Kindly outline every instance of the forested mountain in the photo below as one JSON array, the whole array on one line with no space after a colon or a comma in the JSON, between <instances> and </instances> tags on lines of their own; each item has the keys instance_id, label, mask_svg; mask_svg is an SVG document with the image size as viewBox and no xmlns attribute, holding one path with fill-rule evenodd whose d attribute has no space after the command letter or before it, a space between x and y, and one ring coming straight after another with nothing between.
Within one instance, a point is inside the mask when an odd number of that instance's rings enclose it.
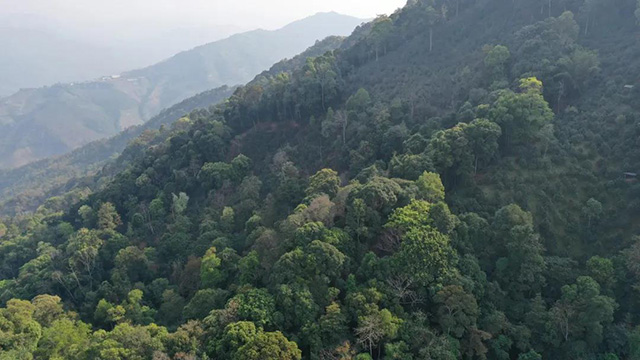
<instances>
[{"instance_id":1,"label":"forested mountain","mask_svg":"<svg viewBox=\"0 0 640 360\"><path fill-rule=\"evenodd\" d=\"M131 141L145 132L164 131L163 126L168 126L195 109L208 107L216 104L229 97L235 89L225 86L219 88L207 91L187 99L165 110L142 125L132 127L110 138L92 142L64 155L45 159L14 169L0 170L0 217L33 212L48 198L55 198L49 201L50 207L55 204L54 209L62 210L71 202L77 201L79 196L84 196L104 185L115 174L126 167L130 155L115 159ZM314 57L339 48L345 37L331 36L315 43L308 49L289 60L283 60L274 65L265 74L276 75L284 71L290 71L305 62L307 58ZM104 167L110 160L114 160L109 165ZM97 176L92 176L99 171Z\"/></svg>"},{"instance_id":2,"label":"forested mountain","mask_svg":"<svg viewBox=\"0 0 640 360\"><path fill-rule=\"evenodd\" d=\"M162 127L170 125L183 116L198 108L205 108L219 103L229 97L233 92L235 88L224 86L219 88L204 92L183 101L165 110L142 125L131 127L108 139L97 140L81 147L65 155L44 159L12 170L0 170L0 216L13 215L34 211L48 198L63 195L59 202L59 208L63 208L71 202L77 201L78 197L88 194L94 186L91 182L90 177L105 166L108 161L116 157L135 139L145 132L159 131ZM101 177L106 179L104 172Z\"/></svg>"},{"instance_id":3,"label":"forested mountain","mask_svg":"<svg viewBox=\"0 0 640 360\"><path fill-rule=\"evenodd\" d=\"M362 20L334 13L321 13L293 23L275 31L257 30L236 35L180 53L162 62L146 68L105 77L95 81L54 85L49 87L22 90L13 95L0 100L0 168L12 168L47 157L62 154L95 140L111 136L131 126L143 123L164 109L198 93L225 85L231 86L244 83L279 60L298 54L318 40L331 35L349 35Z\"/></svg>"},{"instance_id":4,"label":"forested mountain","mask_svg":"<svg viewBox=\"0 0 640 360\"><path fill-rule=\"evenodd\" d=\"M639 267L640 258L637 133L640 64L634 60L640 52L636 0L515 1L509 0L411 0L404 8L361 27L336 50L263 73L216 107L192 112L169 129L138 138L114 163L122 167L101 189L59 212L52 200L32 215L5 219L0 231L0 296L5 305L0 311L0 350L6 359L491 359L607 360L640 358Z\"/></svg>"}]
</instances>

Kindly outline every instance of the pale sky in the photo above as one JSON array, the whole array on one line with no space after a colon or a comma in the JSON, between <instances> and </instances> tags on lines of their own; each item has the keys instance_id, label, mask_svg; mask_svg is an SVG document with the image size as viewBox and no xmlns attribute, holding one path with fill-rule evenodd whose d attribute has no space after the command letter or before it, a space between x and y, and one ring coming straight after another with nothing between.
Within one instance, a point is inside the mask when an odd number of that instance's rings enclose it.
<instances>
[{"instance_id":1,"label":"pale sky","mask_svg":"<svg viewBox=\"0 0 640 360\"><path fill-rule=\"evenodd\" d=\"M407 0L0 0L0 15L27 14L50 19L75 27L112 27L120 25L130 27L137 23L153 28L225 25L231 25L244 29L262 28L275 29L295 20L321 12L333 11L362 18L371 18L379 14L387 14L404 5Z\"/></svg>"}]
</instances>

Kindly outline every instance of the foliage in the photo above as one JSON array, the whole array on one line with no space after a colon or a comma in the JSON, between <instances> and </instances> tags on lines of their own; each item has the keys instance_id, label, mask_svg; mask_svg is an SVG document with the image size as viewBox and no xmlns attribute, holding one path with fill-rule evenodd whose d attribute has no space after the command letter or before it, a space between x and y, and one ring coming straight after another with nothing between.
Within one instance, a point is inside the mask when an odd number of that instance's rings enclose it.
<instances>
[{"instance_id":1,"label":"foliage","mask_svg":"<svg viewBox=\"0 0 640 360\"><path fill-rule=\"evenodd\" d=\"M195 114L147 144L131 146L130 162L98 191L59 212L45 212L3 220L0 248L2 356L16 358L42 357L156 359L220 358L241 359L623 359L637 357L639 346L637 289L640 283L637 182L620 176L637 166L635 90L623 87L638 62L621 63L594 48L604 43L604 29L612 29L610 52L625 55L616 46L635 52L638 45L625 39L638 30L633 17L592 2L579 13L580 2L523 2L411 0L404 9L360 27L341 49L299 61L281 73L264 73L214 109ZM588 22L591 30L579 36L576 26ZM624 0L625 8L635 8L635 2ZM478 49L478 44L504 44Z\"/></svg>"}]
</instances>

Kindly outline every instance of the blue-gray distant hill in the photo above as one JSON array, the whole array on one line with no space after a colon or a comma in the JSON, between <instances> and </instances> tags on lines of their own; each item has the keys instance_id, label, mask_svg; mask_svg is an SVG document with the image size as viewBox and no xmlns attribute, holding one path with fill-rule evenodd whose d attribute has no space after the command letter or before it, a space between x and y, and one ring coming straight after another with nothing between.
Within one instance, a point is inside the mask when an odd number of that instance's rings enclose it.
<instances>
[{"instance_id":1,"label":"blue-gray distant hill","mask_svg":"<svg viewBox=\"0 0 640 360\"><path fill-rule=\"evenodd\" d=\"M149 67L99 79L90 82L62 84L36 89L26 89L0 100L0 168L12 168L47 157L62 154L95 140L111 136L131 126L142 124L166 108L198 93L224 85L232 85L245 83L281 59L291 57L303 51L316 41L331 35L349 35L363 20L334 13L320 13L274 31L258 30L240 34L180 53L164 61Z\"/></svg>"}]
</instances>

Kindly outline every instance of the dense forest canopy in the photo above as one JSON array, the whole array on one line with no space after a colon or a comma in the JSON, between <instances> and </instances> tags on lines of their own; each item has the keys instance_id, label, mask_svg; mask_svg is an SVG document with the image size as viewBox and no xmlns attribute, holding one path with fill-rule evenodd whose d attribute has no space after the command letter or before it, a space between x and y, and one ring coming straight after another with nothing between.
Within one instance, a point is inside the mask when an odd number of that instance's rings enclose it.
<instances>
[{"instance_id":1,"label":"dense forest canopy","mask_svg":"<svg viewBox=\"0 0 640 360\"><path fill-rule=\"evenodd\" d=\"M640 165L637 147L640 50L636 0L410 0L404 8L360 27L335 50L296 61L292 67L261 74L218 106L194 111L164 131L146 133L125 149L117 175L107 178L98 190L61 210L46 201L33 215L6 218L0 226L0 358L15 359L508 359L597 360L640 359L640 321L638 289L640 284L639 185L634 174Z\"/></svg>"}]
</instances>

